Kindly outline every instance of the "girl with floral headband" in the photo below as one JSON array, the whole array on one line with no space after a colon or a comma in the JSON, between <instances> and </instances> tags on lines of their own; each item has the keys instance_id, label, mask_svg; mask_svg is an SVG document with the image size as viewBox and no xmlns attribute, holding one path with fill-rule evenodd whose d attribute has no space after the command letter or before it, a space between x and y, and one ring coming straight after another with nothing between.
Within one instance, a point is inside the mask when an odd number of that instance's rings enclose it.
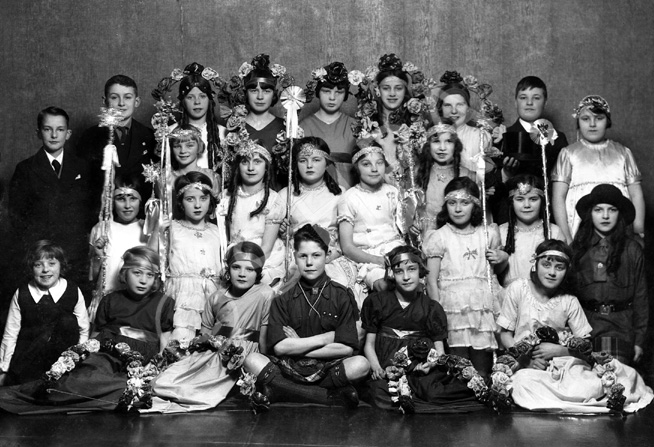
<instances>
[{"instance_id":1,"label":"girl with floral headband","mask_svg":"<svg viewBox=\"0 0 654 447\"><path fill-rule=\"evenodd\" d=\"M300 124L306 136L318 137L324 140L331 150L333 165L328 166L328 171L345 190L353 186L351 155L355 147L356 143L352 130L355 120L341 110L343 105L348 100L350 84L348 77L348 71L342 62L333 62L328 65L317 69L312 72L312 78L307 84L307 101L314 95L318 99L319 105L318 111L302 120Z\"/></svg>"},{"instance_id":2,"label":"girl with floral headband","mask_svg":"<svg viewBox=\"0 0 654 447\"><path fill-rule=\"evenodd\" d=\"M509 221L499 226L503 249L509 256L508 263L501 276L502 283L505 287L518 278L529 278L531 265L530 260L537 246L548 237L547 233L545 207L544 188L542 179L529 174L521 174L510 179L506 184L508 191L508 197ZM558 226L550 223L549 227L550 235L549 239L564 240L564 236Z\"/></svg>"},{"instance_id":3,"label":"girl with floral headband","mask_svg":"<svg viewBox=\"0 0 654 447\"><path fill-rule=\"evenodd\" d=\"M346 261L341 258L342 253L338 237L337 212L337 203L343 193L343 189L327 171L329 166L333 164L330 148L323 139L316 137L305 137L296 141L292 150L293 159L291 209L290 216L284 219L280 227L280 233L281 239L285 239L286 231L291 231L291 235L307 224L316 224L328 231L331 239L326 261L326 272L331 279L344 285L348 286L348 278L341 264ZM287 189L283 188L279 194L286 210Z\"/></svg>"},{"instance_id":4,"label":"girl with floral headband","mask_svg":"<svg viewBox=\"0 0 654 447\"><path fill-rule=\"evenodd\" d=\"M508 387L516 404L530 410L576 413L609 413L613 404L611 395L616 393L615 385L621 386L625 398L624 411L631 412L639 410L650 403L654 395L635 370L623 364L606 353L594 353L588 339L592 329L577 298L567 293L565 287L565 279L571 267L572 250L562 241L546 240L536 248L530 279L520 278L508 286L500 315L497 322L501 329L501 339L504 346L515 360L508 378Z\"/></svg>"},{"instance_id":5,"label":"girl with floral headband","mask_svg":"<svg viewBox=\"0 0 654 447\"><path fill-rule=\"evenodd\" d=\"M445 206L437 217L438 230L428 231L422 249L428 259L428 276L427 285L430 297L437 300L444 308L448 322L448 341L451 353L471 360L474 366L482 376L489 376L493 362L493 350L497 348L495 315L499 310L500 293L501 289L493 272L487 270L487 261L494 268L502 270L509 256L500 249L500 238L497 226L493 224L488 227L488 237L482 224L482 212L477 185L467 177L457 177L445 187Z\"/></svg>"},{"instance_id":6,"label":"girl with floral headband","mask_svg":"<svg viewBox=\"0 0 654 447\"><path fill-rule=\"evenodd\" d=\"M436 301L431 299L424 289L421 281L428 273L420 251L412 246L399 246L390 251L386 256L387 279L391 287L386 291L371 294L364 302L361 313L363 329L367 332L364 352L371 366L372 381L369 386L375 403L379 408L389 409L398 408L393 404L389 390L389 381L396 380L397 369L393 367L393 361L397 352L403 348L413 351L422 351L422 362L407 367L406 376L413 398L406 400L400 398L399 404L403 411L421 413L438 412L440 408L451 411L467 411L484 408L476 401L474 392L463 382L448 373L444 367L427 361L427 354L433 348L437 355L445 354L445 341L447 337L447 319L442 306Z\"/></svg>"},{"instance_id":7,"label":"girl with floral headband","mask_svg":"<svg viewBox=\"0 0 654 447\"><path fill-rule=\"evenodd\" d=\"M271 288L261 283L265 257L260 247L253 242L245 241L232 246L227 252L225 259L226 269L223 282L217 292L210 297L206 304L202 319L201 333L205 336L226 337L222 342L223 346L232 346L243 349L242 355L243 359L252 352L266 353L266 339L269 311L274 294ZM240 364L225 365L220 350L208 350L203 352L194 352L176 362L159 375L152 383L154 397L152 407L148 412L174 413L204 410L214 408L224 400L233 388L239 376Z\"/></svg>"},{"instance_id":8,"label":"girl with floral headband","mask_svg":"<svg viewBox=\"0 0 654 447\"><path fill-rule=\"evenodd\" d=\"M351 266L348 271L355 281L354 292L358 307L361 308L364 298L373 290L378 291L386 289L384 261L384 254L393 248L403 244L403 238L396 223L399 200L399 193L397 188L384 182L387 165L383 149L374 144L360 149L354 153L352 161L360 182L344 193L338 203L338 211L339 237L344 256L348 258Z\"/></svg>"},{"instance_id":9,"label":"girl with floral headband","mask_svg":"<svg viewBox=\"0 0 654 447\"><path fill-rule=\"evenodd\" d=\"M210 216L214 214L218 200L212 195L213 187L211 180L204 174L192 171L177 178L175 182L175 194L177 209L182 218L173 220L170 224L169 261L169 272L166 283L166 293L175 298L175 312L173 338L177 340L191 340L201 328L201 320L207 299L217 290L218 276L222 269L222 248L224 244L218 227L209 221Z\"/></svg>"},{"instance_id":10,"label":"girl with floral headband","mask_svg":"<svg viewBox=\"0 0 654 447\"><path fill-rule=\"evenodd\" d=\"M284 259L285 251L283 242L278 236L280 225L284 217L285 210L282 199L278 193L271 189L270 185L272 174L272 158L270 152L257 140L248 140L240 144L231 165L231 177L222 196L217 214L219 227L230 245L245 241L254 242L262 248L266 257L262 282L268 285L274 285L284 277Z\"/></svg>"},{"instance_id":11,"label":"girl with floral headband","mask_svg":"<svg viewBox=\"0 0 654 447\"><path fill-rule=\"evenodd\" d=\"M558 157L557 163L552 173L552 204L554 220L560 227L568 242L571 243L579 227L580 219L575 210L576 202L599 184L611 184L619 188L623 195L632 201L636 210L633 230L641 239L641 243L644 237L645 207L641 182L641 174L630 150L617 142L606 138L606 130L611 127L611 114L608 102L600 96L591 95L583 98L575 109L573 116L576 120L579 134L578 141L563 149Z\"/></svg>"}]
</instances>

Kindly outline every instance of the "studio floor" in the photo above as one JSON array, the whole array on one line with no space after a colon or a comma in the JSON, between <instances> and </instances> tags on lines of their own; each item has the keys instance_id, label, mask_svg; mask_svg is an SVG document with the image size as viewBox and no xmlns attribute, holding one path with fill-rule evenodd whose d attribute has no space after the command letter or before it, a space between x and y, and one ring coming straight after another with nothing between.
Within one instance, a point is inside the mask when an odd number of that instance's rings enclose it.
<instances>
[{"instance_id":1,"label":"studio floor","mask_svg":"<svg viewBox=\"0 0 654 447\"><path fill-rule=\"evenodd\" d=\"M238 446L242 445L269 446L505 446L557 447L650 446L654 444L654 404L642 411L623 419L618 416L582 416L543 414L520 412L498 415L489 410L469 414L403 415L366 407L348 411L340 408L308 407L273 407L269 413L255 415L246 409L219 409L207 412L173 415L136 415L107 412L60 415L22 416L0 413L0 446L64 446L68 447L123 446Z\"/></svg>"}]
</instances>

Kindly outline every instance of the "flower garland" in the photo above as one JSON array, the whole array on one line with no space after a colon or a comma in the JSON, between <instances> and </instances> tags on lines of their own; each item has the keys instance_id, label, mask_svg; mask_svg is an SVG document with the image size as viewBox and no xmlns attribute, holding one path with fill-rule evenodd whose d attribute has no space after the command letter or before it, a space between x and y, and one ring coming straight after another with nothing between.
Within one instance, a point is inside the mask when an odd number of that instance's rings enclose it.
<instances>
[{"instance_id":1,"label":"flower garland","mask_svg":"<svg viewBox=\"0 0 654 447\"><path fill-rule=\"evenodd\" d=\"M257 378L255 374L241 370L241 375L236 384L240 389L240 393L244 396L247 397L250 402L252 410L255 414L267 411L270 406L270 402L267 396L256 390L256 382Z\"/></svg>"}]
</instances>

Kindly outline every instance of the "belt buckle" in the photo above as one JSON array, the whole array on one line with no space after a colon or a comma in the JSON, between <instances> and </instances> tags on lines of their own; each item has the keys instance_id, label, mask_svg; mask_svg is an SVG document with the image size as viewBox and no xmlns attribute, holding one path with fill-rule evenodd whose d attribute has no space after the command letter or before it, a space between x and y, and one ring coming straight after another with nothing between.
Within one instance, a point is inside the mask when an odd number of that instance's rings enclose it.
<instances>
[{"instance_id":1,"label":"belt buckle","mask_svg":"<svg viewBox=\"0 0 654 447\"><path fill-rule=\"evenodd\" d=\"M602 315L609 315L611 312L612 305L600 305L599 308L599 313Z\"/></svg>"}]
</instances>

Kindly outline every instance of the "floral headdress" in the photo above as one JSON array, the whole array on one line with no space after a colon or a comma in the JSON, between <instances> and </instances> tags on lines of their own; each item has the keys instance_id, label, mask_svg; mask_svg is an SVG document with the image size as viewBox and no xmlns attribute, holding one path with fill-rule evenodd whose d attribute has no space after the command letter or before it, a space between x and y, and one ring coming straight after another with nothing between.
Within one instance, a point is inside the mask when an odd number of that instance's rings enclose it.
<instances>
[{"instance_id":1,"label":"floral headdress","mask_svg":"<svg viewBox=\"0 0 654 447\"><path fill-rule=\"evenodd\" d=\"M444 198L445 203L451 200L467 200L479 206L482 204L479 199L463 189L459 189L454 191L449 192Z\"/></svg>"},{"instance_id":2,"label":"floral headdress","mask_svg":"<svg viewBox=\"0 0 654 447\"><path fill-rule=\"evenodd\" d=\"M271 164L272 158L270 152L264 147L248 139L240 144L236 153L237 156L252 157L255 155L259 155Z\"/></svg>"},{"instance_id":3,"label":"floral headdress","mask_svg":"<svg viewBox=\"0 0 654 447\"><path fill-rule=\"evenodd\" d=\"M352 83L349 78L354 73L361 73L356 71L349 72L343 63L335 61L326 66L314 69L311 74L313 78L307 82L305 90L306 102L310 102L315 97L318 84L327 82L327 83L347 89L349 89L350 84Z\"/></svg>"},{"instance_id":4,"label":"floral headdress","mask_svg":"<svg viewBox=\"0 0 654 447\"><path fill-rule=\"evenodd\" d=\"M528 194L533 191L540 196L544 198L544 191L541 189L534 186L529 183L523 182L517 184L516 188L509 191L509 199L517 195L524 195Z\"/></svg>"},{"instance_id":5,"label":"floral headdress","mask_svg":"<svg viewBox=\"0 0 654 447\"><path fill-rule=\"evenodd\" d=\"M610 108L608 102L602 97L598 95L588 95L582 99L574 110L573 117L577 119L582 110L586 108L597 108L601 110L608 116L610 116Z\"/></svg>"},{"instance_id":6,"label":"floral headdress","mask_svg":"<svg viewBox=\"0 0 654 447\"><path fill-rule=\"evenodd\" d=\"M189 124L183 130L181 126L176 127L170 134L170 137L175 139L182 140L192 138L201 138L201 133L199 129L195 126Z\"/></svg>"},{"instance_id":7,"label":"floral headdress","mask_svg":"<svg viewBox=\"0 0 654 447\"><path fill-rule=\"evenodd\" d=\"M185 67L184 70L177 68L174 69L169 76L162 78L158 84L157 88L152 91L152 96L158 101L167 101L167 96L172 91L172 87L185 78L191 76L200 76L213 84L216 88L216 90L220 90L226 82L220 76L217 71L211 68L202 66L195 61ZM184 93L180 92L180 97L177 98L181 100L188 92ZM189 91L195 86L192 82Z\"/></svg>"},{"instance_id":8,"label":"floral headdress","mask_svg":"<svg viewBox=\"0 0 654 447\"><path fill-rule=\"evenodd\" d=\"M433 126L426 131L425 137L428 139L433 136L438 135L445 133L456 135L456 129L452 125L441 123Z\"/></svg>"},{"instance_id":9,"label":"floral headdress","mask_svg":"<svg viewBox=\"0 0 654 447\"><path fill-rule=\"evenodd\" d=\"M332 160L331 155L328 153L320 149L315 145L311 143L305 143L298 149L298 159L302 157L310 157L316 155L320 156L324 158L329 162L333 161Z\"/></svg>"},{"instance_id":10,"label":"floral headdress","mask_svg":"<svg viewBox=\"0 0 654 447\"><path fill-rule=\"evenodd\" d=\"M191 189L196 189L203 192L213 195L212 193L212 189L210 186L200 182L193 182L186 185L180 189L177 193L177 197L182 197L185 193L186 192Z\"/></svg>"}]
</instances>

